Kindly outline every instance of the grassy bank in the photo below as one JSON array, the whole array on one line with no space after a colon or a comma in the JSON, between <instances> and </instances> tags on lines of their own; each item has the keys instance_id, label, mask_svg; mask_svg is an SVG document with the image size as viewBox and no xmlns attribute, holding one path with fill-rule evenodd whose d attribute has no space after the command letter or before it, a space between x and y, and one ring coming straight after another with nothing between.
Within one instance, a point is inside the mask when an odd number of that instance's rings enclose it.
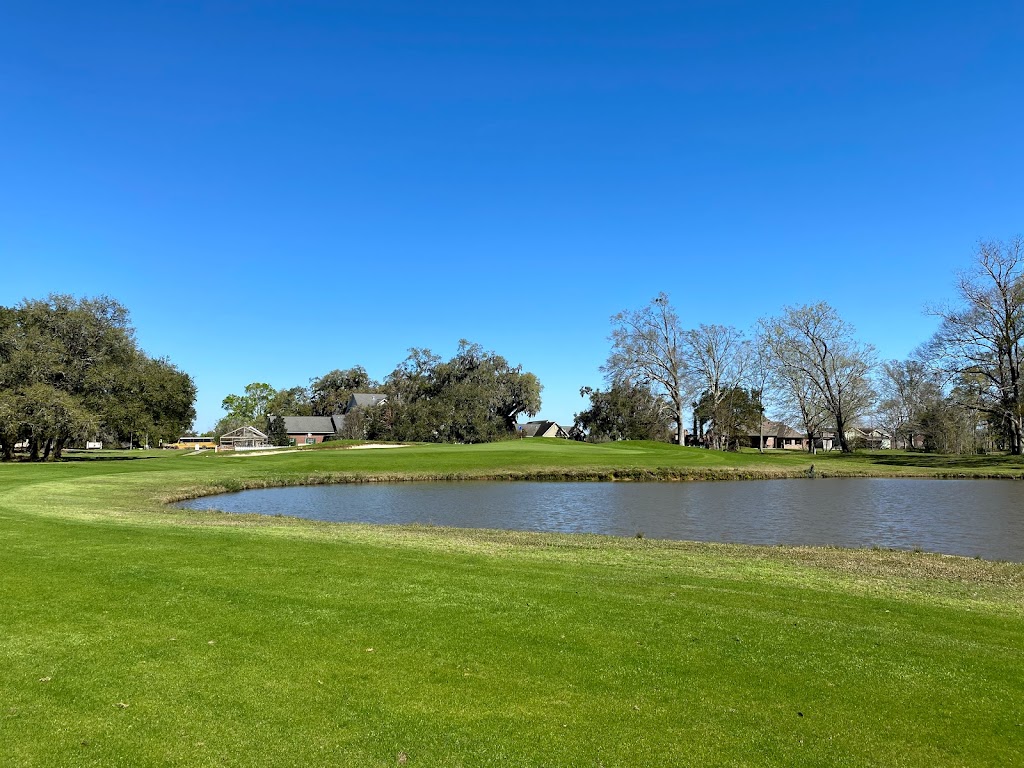
<instances>
[{"instance_id":1,"label":"grassy bank","mask_svg":"<svg viewBox=\"0 0 1024 768\"><path fill-rule=\"evenodd\" d=\"M430 446L370 451L309 450L267 457L163 455L0 466L0 696L0 765L688 765L1015 765L1024 753L1024 566L912 553L750 547L416 527L380 528L168 510L163 501L217 490L303 482L403 478L481 478L665 479L798 476L810 467L821 475L1022 476L1024 464L1006 457L731 455L648 444L586 446L550 440L480 446Z\"/></svg>"}]
</instances>

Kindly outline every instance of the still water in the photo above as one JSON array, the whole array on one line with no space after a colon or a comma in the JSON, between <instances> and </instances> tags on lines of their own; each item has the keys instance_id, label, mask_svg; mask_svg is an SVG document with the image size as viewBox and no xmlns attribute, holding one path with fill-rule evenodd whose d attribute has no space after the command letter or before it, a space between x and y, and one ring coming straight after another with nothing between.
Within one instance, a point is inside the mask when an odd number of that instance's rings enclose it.
<instances>
[{"instance_id":1,"label":"still water","mask_svg":"<svg viewBox=\"0 0 1024 768\"><path fill-rule=\"evenodd\" d=\"M672 483L581 483L503 482L419 483L311 486L255 490L200 499L180 504L189 508L293 516L325 521L394 524L420 523L444 526L633 536L640 532L647 538L764 544L824 545L910 549L1024 562L1024 483L1014 481L878 479L834 479Z\"/></svg>"}]
</instances>

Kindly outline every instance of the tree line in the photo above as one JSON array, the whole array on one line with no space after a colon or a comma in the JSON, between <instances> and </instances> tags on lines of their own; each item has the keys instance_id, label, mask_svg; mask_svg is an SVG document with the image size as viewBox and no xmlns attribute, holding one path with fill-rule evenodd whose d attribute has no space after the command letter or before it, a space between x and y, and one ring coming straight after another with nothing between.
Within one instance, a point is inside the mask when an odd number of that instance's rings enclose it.
<instances>
[{"instance_id":1,"label":"tree line","mask_svg":"<svg viewBox=\"0 0 1024 768\"><path fill-rule=\"evenodd\" d=\"M613 316L605 389L582 388L591 405L575 417L575 434L591 440L646 439L683 441L686 432L708 447L732 449L763 428L767 416L788 422L803 434L811 451L829 435L843 451L852 451L851 426L874 426L886 431L893 444L940 452L1002 451L1024 454L1024 240L980 242L970 268L957 275L955 302L928 308L939 320L939 330L904 360L879 361L875 347L858 339L854 330L828 302L788 306L744 332L732 326L709 324L686 327L665 293L641 308ZM66 446L94 439L123 444L177 439L194 421L195 387L190 377L164 358L151 358L138 347L126 308L108 297L78 299L57 294L0 309L0 457L11 459L16 444L26 445L31 458L59 457ZM267 426L270 416L332 415L343 412L353 392L384 394L383 405L347 414L343 437L404 441L479 443L514 436L518 417L539 412L542 388L537 376L464 339L450 360L416 347L383 381L374 381L362 366L334 370L303 385L278 390L258 381L222 401L227 414L215 428L218 435L244 424Z\"/></svg>"},{"instance_id":2,"label":"tree line","mask_svg":"<svg viewBox=\"0 0 1024 768\"><path fill-rule=\"evenodd\" d=\"M805 435L810 451L828 434L845 453L856 447L850 437L851 427L873 425L887 432L894 447L901 445L942 452L970 452L989 449L1020 455L1024 449L1024 403L1022 399L1024 320L1024 240L980 242L971 267L957 276L957 301L927 310L940 320L938 331L904 360L879 361L875 347L858 339L852 326L828 303L787 306L777 315L762 318L747 334L731 326L701 324L687 329L664 293L641 309L621 312L612 318L611 351L603 369L609 386L604 391L585 388L580 393L590 397L590 408L577 415L575 424L593 440L632 438L663 439L669 434L682 445L688 413L692 418L692 436L709 447L731 448L760 430L768 413L792 423Z\"/></svg>"},{"instance_id":3,"label":"tree line","mask_svg":"<svg viewBox=\"0 0 1024 768\"><path fill-rule=\"evenodd\" d=\"M343 413L352 393L372 393L386 396L380 405L347 413L344 430L337 437L403 441L479 443L514 436L519 415L534 415L540 410L542 385L535 375L509 363L505 358L474 343L462 339L454 356L446 360L427 349L414 348L383 381L373 380L362 366L335 370L310 381L310 385L279 389L258 381L247 386L242 394L227 396L222 404L227 413L214 428L217 436L245 424L262 425L280 434L281 426L271 422L271 417L298 416L326 416Z\"/></svg>"},{"instance_id":4,"label":"tree line","mask_svg":"<svg viewBox=\"0 0 1024 768\"><path fill-rule=\"evenodd\" d=\"M0 307L0 457L11 460L16 444L26 444L31 459L60 458L65 447L95 440L118 444L175 439L193 423L196 390L192 379L164 358L151 358L138 347L126 307L108 297L82 298L54 294L43 300L24 300L15 307Z\"/></svg>"}]
</instances>

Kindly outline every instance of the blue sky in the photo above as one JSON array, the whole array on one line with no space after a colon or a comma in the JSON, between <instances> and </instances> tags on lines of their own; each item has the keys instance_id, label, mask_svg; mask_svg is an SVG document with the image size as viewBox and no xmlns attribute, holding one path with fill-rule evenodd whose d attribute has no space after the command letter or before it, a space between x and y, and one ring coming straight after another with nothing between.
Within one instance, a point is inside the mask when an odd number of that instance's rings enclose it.
<instances>
[{"instance_id":1,"label":"blue sky","mask_svg":"<svg viewBox=\"0 0 1024 768\"><path fill-rule=\"evenodd\" d=\"M189 371L199 387L197 428L213 426L223 397L253 381L293 387L332 369L360 364L382 378L415 346L450 356L461 337L476 341L537 374L544 385L542 417L567 421L583 406L579 387L600 384L611 315L668 292L686 324L722 323L744 328L785 305L828 300L887 358L905 356L935 330L924 304L951 298L954 272L968 265L978 239L1006 239L1024 230L1024 105L1024 5L1017 2L371 3L287 2L7 3L0 24L0 305L53 292L112 295L130 308L141 346Z\"/></svg>"}]
</instances>

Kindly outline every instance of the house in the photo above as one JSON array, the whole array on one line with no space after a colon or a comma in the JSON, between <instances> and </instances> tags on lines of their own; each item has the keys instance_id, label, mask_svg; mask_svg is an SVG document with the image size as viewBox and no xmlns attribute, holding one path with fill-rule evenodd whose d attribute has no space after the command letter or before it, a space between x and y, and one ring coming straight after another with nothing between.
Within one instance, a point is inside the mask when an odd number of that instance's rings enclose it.
<instances>
[{"instance_id":1,"label":"house","mask_svg":"<svg viewBox=\"0 0 1024 768\"><path fill-rule=\"evenodd\" d=\"M380 406L387 401L387 395L372 393L352 393L342 413L336 413L330 416L282 416L290 445L311 445L321 443L330 438L343 434L347 415L358 409ZM357 421L355 429L360 429ZM277 418L269 415L268 419Z\"/></svg>"},{"instance_id":2,"label":"house","mask_svg":"<svg viewBox=\"0 0 1024 768\"><path fill-rule=\"evenodd\" d=\"M747 435L750 447L754 448L796 450L807 450L807 437L781 421L764 420L759 431L753 431Z\"/></svg>"},{"instance_id":3,"label":"house","mask_svg":"<svg viewBox=\"0 0 1024 768\"><path fill-rule=\"evenodd\" d=\"M576 441L585 441L587 437L586 431L578 424L574 424L574 425L565 430L568 437L568 439Z\"/></svg>"},{"instance_id":4,"label":"house","mask_svg":"<svg viewBox=\"0 0 1024 768\"><path fill-rule=\"evenodd\" d=\"M371 422L367 415L369 411L378 408L387 402L387 395L378 393L352 393L344 409L343 414L335 416L338 436L350 439L365 439L367 432L367 425Z\"/></svg>"},{"instance_id":5,"label":"house","mask_svg":"<svg viewBox=\"0 0 1024 768\"><path fill-rule=\"evenodd\" d=\"M849 429L845 433L846 439L856 447L861 447L869 449L889 449L892 444L891 437L888 432L875 427L854 427Z\"/></svg>"},{"instance_id":6,"label":"house","mask_svg":"<svg viewBox=\"0 0 1024 768\"><path fill-rule=\"evenodd\" d=\"M554 421L541 420L537 421L532 421L516 426L521 437L553 437L569 439L569 432Z\"/></svg>"},{"instance_id":7,"label":"house","mask_svg":"<svg viewBox=\"0 0 1024 768\"><path fill-rule=\"evenodd\" d=\"M819 450L832 451L835 445L835 433L832 431L822 431L819 436L815 438L815 448Z\"/></svg>"},{"instance_id":8,"label":"house","mask_svg":"<svg viewBox=\"0 0 1024 768\"><path fill-rule=\"evenodd\" d=\"M387 396L383 394L373 393L353 393L350 398L345 408L344 413L348 413L357 408L362 408L382 405L387 400Z\"/></svg>"},{"instance_id":9,"label":"house","mask_svg":"<svg viewBox=\"0 0 1024 768\"><path fill-rule=\"evenodd\" d=\"M271 447L268 435L251 426L244 426L221 435L218 450L223 451L238 450L242 451Z\"/></svg>"},{"instance_id":10,"label":"house","mask_svg":"<svg viewBox=\"0 0 1024 768\"><path fill-rule=\"evenodd\" d=\"M898 435L896 439L896 448L900 450L924 450L926 445L927 436L920 432L914 432L908 435Z\"/></svg>"},{"instance_id":11,"label":"house","mask_svg":"<svg viewBox=\"0 0 1024 768\"><path fill-rule=\"evenodd\" d=\"M336 414L332 416L283 416L284 426L291 445L311 445L321 443L326 439L331 437L340 430L344 423L344 415Z\"/></svg>"}]
</instances>

